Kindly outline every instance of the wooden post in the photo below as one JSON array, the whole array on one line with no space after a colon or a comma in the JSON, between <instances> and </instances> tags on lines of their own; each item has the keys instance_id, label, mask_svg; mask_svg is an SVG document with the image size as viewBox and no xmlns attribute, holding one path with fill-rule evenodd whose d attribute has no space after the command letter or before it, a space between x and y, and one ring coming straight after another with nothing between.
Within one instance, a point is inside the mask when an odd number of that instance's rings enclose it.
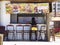
<instances>
[{"instance_id":1,"label":"wooden post","mask_svg":"<svg viewBox=\"0 0 60 45\"><path fill-rule=\"evenodd\" d=\"M48 41L50 41L50 36L49 25L50 17L49 19L49 15L48 13L46 19L47 17L46 21L47 19L47 31Z\"/></svg>"},{"instance_id":2,"label":"wooden post","mask_svg":"<svg viewBox=\"0 0 60 45\"><path fill-rule=\"evenodd\" d=\"M3 34L0 34L0 45L3 45Z\"/></svg>"}]
</instances>

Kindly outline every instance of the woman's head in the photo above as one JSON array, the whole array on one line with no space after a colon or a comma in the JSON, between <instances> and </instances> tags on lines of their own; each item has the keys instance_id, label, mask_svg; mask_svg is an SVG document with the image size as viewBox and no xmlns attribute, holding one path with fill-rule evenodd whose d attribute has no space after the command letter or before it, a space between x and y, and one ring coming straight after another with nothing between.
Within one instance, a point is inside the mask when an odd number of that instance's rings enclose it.
<instances>
[{"instance_id":1,"label":"woman's head","mask_svg":"<svg viewBox=\"0 0 60 45\"><path fill-rule=\"evenodd\" d=\"M36 25L36 22L34 17L32 17L32 23L31 23L33 26Z\"/></svg>"},{"instance_id":2,"label":"woman's head","mask_svg":"<svg viewBox=\"0 0 60 45\"><path fill-rule=\"evenodd\" d=\"M33 18L32 16L32 20L35 20L34 16Z\"/></svg>"}]
</instances>

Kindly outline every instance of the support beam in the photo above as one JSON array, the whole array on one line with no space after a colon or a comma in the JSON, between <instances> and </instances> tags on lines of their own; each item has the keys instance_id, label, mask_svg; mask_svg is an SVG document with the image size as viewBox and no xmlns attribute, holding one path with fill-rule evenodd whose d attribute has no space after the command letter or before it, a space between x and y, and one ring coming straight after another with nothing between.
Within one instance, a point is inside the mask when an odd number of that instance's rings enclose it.
<instances>
[{"instance_id":1,"label":"support beam","mask_svg":"<svg viewBox=\"0 0 60 45\"><path fill-rule=\"evenodd\" d=\"M17 2L50 2L59 1L57 0L0 0L2 1L6 1Z\"/></svg>"}]
</instances>

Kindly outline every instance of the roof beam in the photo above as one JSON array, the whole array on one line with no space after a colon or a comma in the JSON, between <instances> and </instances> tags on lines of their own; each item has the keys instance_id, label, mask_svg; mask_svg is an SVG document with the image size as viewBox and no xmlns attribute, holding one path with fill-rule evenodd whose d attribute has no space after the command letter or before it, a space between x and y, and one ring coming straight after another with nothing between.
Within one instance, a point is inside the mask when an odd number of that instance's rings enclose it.
<instances>
[{"instance_id":1,"label":"roof beam","mask_svg":"<svg viewBox=\"0 0 60 45\"><path fill-rule=\"evenodd\" d=\"M53 2L58 0L3 0L1 1L6 1L17 2Z\"/></svg>"}]
</instances>

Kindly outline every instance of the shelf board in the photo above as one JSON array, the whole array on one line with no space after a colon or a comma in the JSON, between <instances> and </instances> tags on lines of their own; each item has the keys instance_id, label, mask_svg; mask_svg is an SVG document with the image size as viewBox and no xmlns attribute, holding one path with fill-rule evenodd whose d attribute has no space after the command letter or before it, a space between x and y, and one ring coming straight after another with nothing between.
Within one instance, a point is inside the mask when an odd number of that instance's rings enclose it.
<instances>
[{"instance_id":1,"label":"shelf board","mask_svg":"<svg viewBox=\"0 0 60 45\"><path fill-rule=\"evenodd\" d=\"M54 21L60 21L60 17L52 17L51 20Z\"/></svg>"},{"instance_id":2,"label":"shelf board","mask_svg":"<svg viewBox=\"0 0 60 45\"><path fill-rule=\"evenodd\" d=\"M42 17L46 15L41 13L42 14L37 13L39 14L35 13L30 13L32 14L28 13L30 14L22 13L23 14L18 13L17 15L19 16L26 17Z\"/></svg>"}]
</instances>

